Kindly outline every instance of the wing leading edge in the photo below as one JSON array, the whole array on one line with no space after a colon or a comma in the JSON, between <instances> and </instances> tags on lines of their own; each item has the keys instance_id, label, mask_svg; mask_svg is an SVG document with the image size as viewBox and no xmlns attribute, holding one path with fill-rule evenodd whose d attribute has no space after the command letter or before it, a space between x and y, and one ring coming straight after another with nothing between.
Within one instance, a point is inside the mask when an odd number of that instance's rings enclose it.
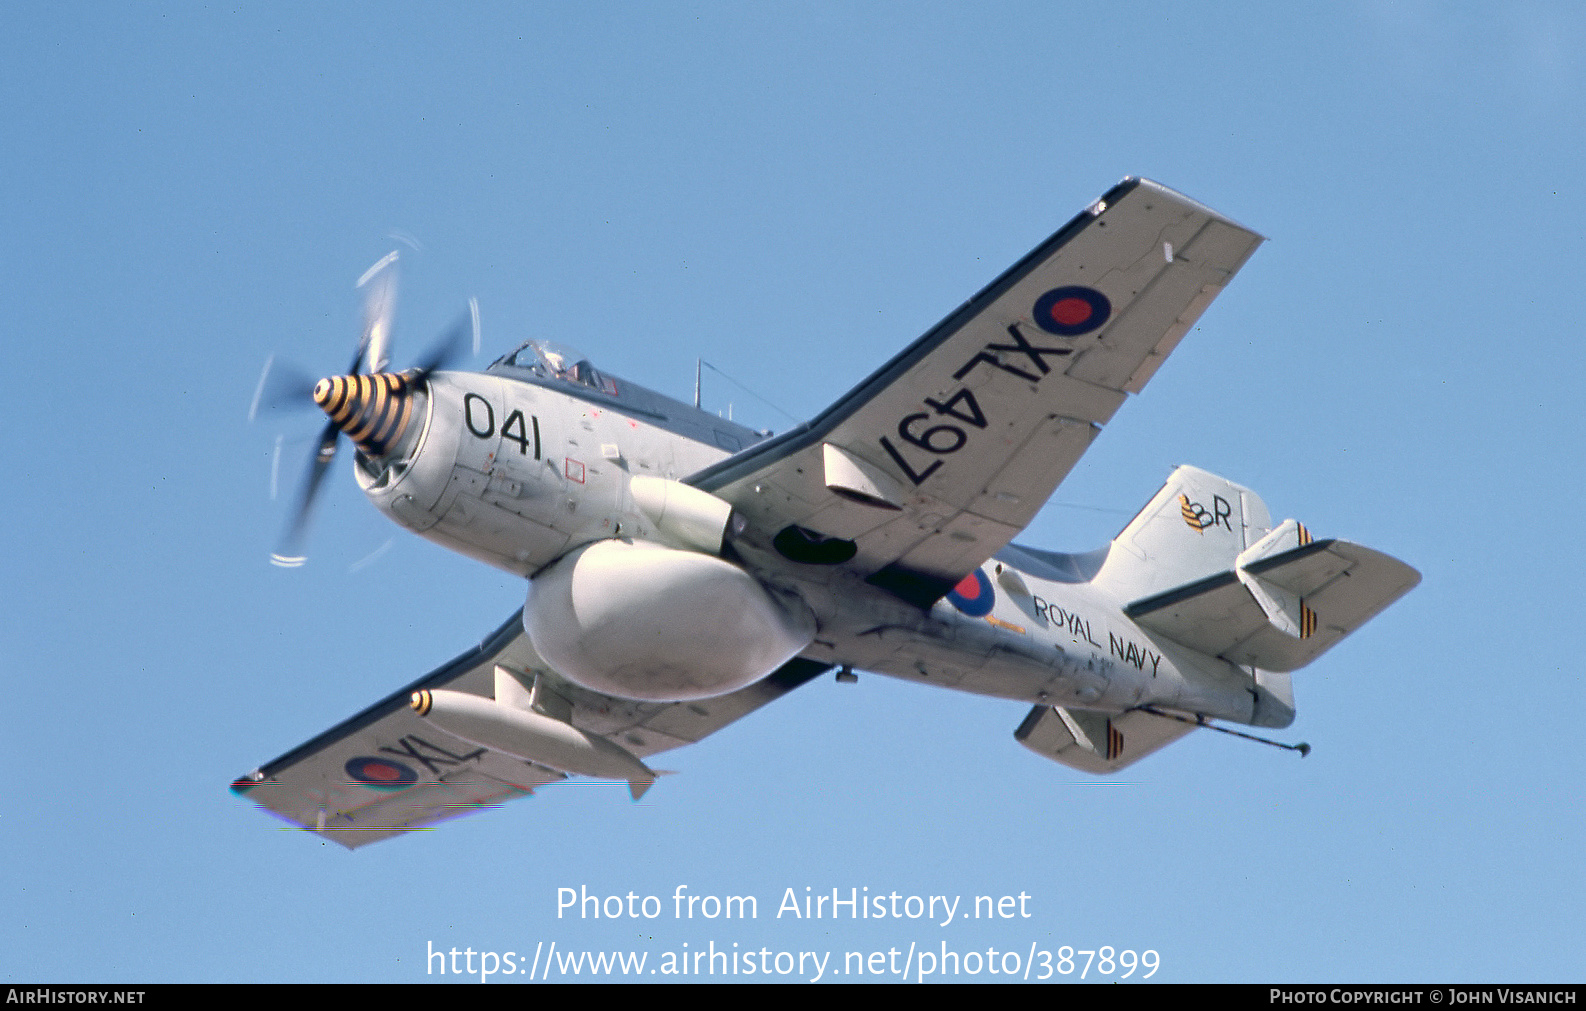
<instances>
[{"instance_id":1,"label":"wing leading edge","mask_svg":"<svg viewBox=\"0 0 1586 1011\"><path fill-rule=\"evenodd\" d=\"M351 849L534 793L535 788L569 778L564 773L456 739L415 713L409 705L411 694L419 690L445 688L492 698L497 664L520 673L556 677L534 652L517 612L478 646L231 785L232 790L287 821ZM830 669L828 664L796 658L762 681L730 695L688 704L631 702L584 690L556 678L556 692L572 702L571 723L583 730L607 738L640 758L698 741Z\"/></svg>"},{"instance_id":2,"label":"wing leading edge","mask_svg":"<svg viewBox=\"0 0 1586 1011\"><path fill-rule=\"evenodd\" d=\"M761 564L841 566L909 602L927 607L1026 526L1129 394L1138 392L1263 239L1259 235L1157 183L1128 178L813 420L693 475L687 481L730 502L760 534Z\"/></svg>"}]
</instances>

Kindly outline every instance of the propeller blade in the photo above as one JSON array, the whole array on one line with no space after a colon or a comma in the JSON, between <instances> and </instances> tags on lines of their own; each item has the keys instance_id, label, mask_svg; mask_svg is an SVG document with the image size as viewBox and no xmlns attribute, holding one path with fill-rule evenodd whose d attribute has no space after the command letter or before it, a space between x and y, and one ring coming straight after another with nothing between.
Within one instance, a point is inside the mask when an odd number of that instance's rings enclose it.
<instances>
[{"instance_id":1,"label":"propeller blade","mask_svg":"<svg viewBox=\"0 0 1586 1011\"><path fill-rule=\"evenodd\" d=\"M314 406L312 391L316 380L293 362L277 359L272 355L267 361L261 374L248 414L249 421L253 422L261 411L280 409L300 409Z\"/></svg>"},{"instance_id":2,"label":"propeller blade","mask_svg":"<svg viewBox=\"0 0 1586 1011\"><path fill-rule=\"evenodd\" d=\"M364 291L363 331L351 364L343 376L324 380L332 391L351 381L359 390L378 389L405 396L409 381L422 379L462 357L471 343L476 355L479 347L479 315L477 301L470 298L468 312L442 335L414 369L400 375L379 376L390 367L391 323L395 306L398 252L393 251L371 266L358 280L356 287ZM281 567L299 567L307 560L303 549L315 504L337 453L342 428L333 419L324 426L302 482L293 515L270 562ZM249 413L251 421L261 408L314 404L317 382L288 362L277 364L272 355L261 375ZM337 410L350 433L359 437L361 450L378 456L384 449L385 432L369 442L366 420L354 423L339 406Z\"/></svg>"},{"instance_id":3,"label":"propeller blade","mask_svg":"<svg viewBox=\"0 0 1586 1011\"><path fill-rule=\"evenodd\" d=\"M461 359L465 351L478 346L478 313L476 300L470 299L470 310L440 337L416 367L418 380L424 378L431 373Z\"/></svg>"},{"instance_id":4,"label":"propeller blade","mask_svg":"<svg viewBox=\"0 0 1586 1011\"><path fill-rule=\"evenodd\" d=\"M277 549L270 557L271 565L288 568L301 566L307 560L303 550L312 510L325 476L334 460L341 432L334 422L328 422L323 430L301 487L301 493L291 521Z\"/></svg>"},{"instance_id":5,"label":"propeller blade","mask_svg":"<svg viewBox=\"0 0 1586 1011\"><path fill-rule=\"evenodd\" d=\"M355 286L365 290L364 313L364 327L358 353L369 362L371 374L384 371L389 364L391 343L391 323L395 308L397 251L392 251L366 271ZM348 374L355 374L358 370L357 359Z\"/></svg>"}]
</instances>

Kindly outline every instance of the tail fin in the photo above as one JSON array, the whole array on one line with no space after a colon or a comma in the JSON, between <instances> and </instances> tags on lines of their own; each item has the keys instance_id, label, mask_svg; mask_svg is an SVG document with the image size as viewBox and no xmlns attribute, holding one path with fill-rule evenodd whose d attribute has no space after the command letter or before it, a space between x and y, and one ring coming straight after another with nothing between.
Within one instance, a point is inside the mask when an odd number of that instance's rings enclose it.
<instances>
[{"instance_id":1,"label":"tail fin","mask_svg":"<svg viewBox=\"0 0 1586 1011\"><path fill-rule=\"evenodd\" d=\"M1272 523L1263 500L1248 489L1192 466L1180 466L1173 471L1167 482L1112 542L1111 551L1093 583L1126 600L1134 600L1230 570L1239 554L1266 536Z\"/></svg>"}]
</instances>

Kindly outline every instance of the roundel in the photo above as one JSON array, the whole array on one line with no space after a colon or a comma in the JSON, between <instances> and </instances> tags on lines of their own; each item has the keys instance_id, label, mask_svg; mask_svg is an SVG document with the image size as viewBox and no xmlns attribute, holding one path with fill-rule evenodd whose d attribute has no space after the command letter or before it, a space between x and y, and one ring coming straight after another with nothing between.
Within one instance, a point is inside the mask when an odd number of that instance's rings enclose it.
<instances>
[{"instance_id":1,"label":"roundel","mask_svg":"<svg viewBox=\"0 0 1586 1011\"><path fill-rule=\"evenodd\" d=\"M418 776L415 771L401 763L382 758L370 757L355 757L346 763L345 770L352 779L362 784L378 789L401 789L418 782Z\"/></svg>"},{"instance_id":2,"label":"roundel","mask_svg":"<svg viewBox=\"0 0 1586 1011\"><path fill-rule=\"evenodd\" d=\"M957 609L972 617L983 617L991 612L995 600L993 588L989 580L981 570L977 569L964 577L946 596Z\"/></svg>"},{"instance_id":3,"label":"roundel","mask_svg":"<svg viewBox=\"0 0 1586 1011\"><path fill-rule=\"evenodd\" d=\"M1099 329L1110 317L1112 307L1105 295L1091 288L1080 286L1065 286L1048 291L1037 299L1033 308L1033 316L1037 325L1048 332L1063 336L1078 336Z\"/></svg>"}]
</instances>

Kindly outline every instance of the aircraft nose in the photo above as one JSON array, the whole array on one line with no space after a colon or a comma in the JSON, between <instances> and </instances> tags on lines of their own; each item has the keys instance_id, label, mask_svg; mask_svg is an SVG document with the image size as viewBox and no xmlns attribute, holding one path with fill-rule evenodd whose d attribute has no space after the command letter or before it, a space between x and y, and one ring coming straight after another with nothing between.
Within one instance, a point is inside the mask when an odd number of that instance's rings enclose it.
<instances>
[{"instance_id":1,"label":"aircraft nose","mask_svg":"<svg viewBox=\"0 0 1586 1011\"><path fill-rule=\"evenodd\" d=\"M380 456L400 440L410 423L415 385L411 376L405 373L386 372L322 378L316 384L312 393L314 401L330 419L366 456Z\"/></svg>"}]
</instances>

